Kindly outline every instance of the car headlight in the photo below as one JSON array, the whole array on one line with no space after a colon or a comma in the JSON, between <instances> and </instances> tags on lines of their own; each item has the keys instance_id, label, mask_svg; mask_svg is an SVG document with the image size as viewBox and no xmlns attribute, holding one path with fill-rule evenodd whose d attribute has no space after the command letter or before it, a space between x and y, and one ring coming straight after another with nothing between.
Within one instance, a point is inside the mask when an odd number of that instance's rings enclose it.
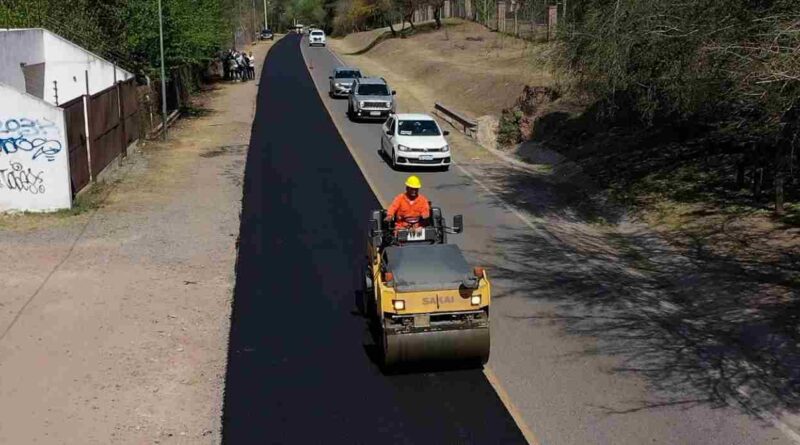
<instances>
[{"instance_id":1,"label":"car headlight","mask_svg":"<svg viewBox=\"0 0 800 445\"><path fill-rule=\"evenodd\" d=\"M364 108L365 107L365 103L366 102L363 101L359 102L359 104L360 108Z\"/></svg>"},{"instance_id":2,"label":"car headlight","mask_svg":"<svg viewBox=\"0 0 800 445\"><path fill-rule=\"evenodd\" d=\"M398 150L404 152L409 151L411 150L407 147L402 145L398 145Z\"/></svg>"},{"instance_id":3,"label":"car headlight","mask_svg":"<svg viewBox=\"0 0 800 445\"><path fill-rule=\"evenodd\" d=\"M481 301L481 295L479 294L473 294L470 299L471 305L476 306L480 305Z\"/></svg>"},{"instance_id":4,"label":"car headlight","mask_svg":"<svg viewBox=\"0 0 800 445\"><path fill-rule=\"evenodd\" d=\"M394 309L400 311L405 309L405 304L404 300L393 300L393 305Z\"/></svg>"},{"instance_id":5,"label":"car headlight","mask_svg":"<svg viewBox=\"0 0 800 445\"><path fill-rule=\"evenodd\" d=\"M441 150L443 152L449 152L449 145L445 145Z\"/></svg>"}]
</instances>

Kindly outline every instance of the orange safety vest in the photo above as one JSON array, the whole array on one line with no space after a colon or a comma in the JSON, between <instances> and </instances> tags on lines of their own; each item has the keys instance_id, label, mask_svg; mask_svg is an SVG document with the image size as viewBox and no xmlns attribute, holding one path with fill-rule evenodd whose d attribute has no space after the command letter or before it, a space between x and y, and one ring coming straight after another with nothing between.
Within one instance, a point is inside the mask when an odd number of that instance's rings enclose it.
<instances>
[{"instance_id":1,"label":"orange safety vest","mask_svg":"<svg viewBox=\"0 0 800 445\"><path fill-rule=\"evenodd\" d=\"M408 217L430 218L430 205L428 200L423 195L419 194L412 202L405 193L400 193L393 201L387 212L387 216L396 217L396 228L404 228L410 225L403 220Z\"/></svg>"}]
</instances>

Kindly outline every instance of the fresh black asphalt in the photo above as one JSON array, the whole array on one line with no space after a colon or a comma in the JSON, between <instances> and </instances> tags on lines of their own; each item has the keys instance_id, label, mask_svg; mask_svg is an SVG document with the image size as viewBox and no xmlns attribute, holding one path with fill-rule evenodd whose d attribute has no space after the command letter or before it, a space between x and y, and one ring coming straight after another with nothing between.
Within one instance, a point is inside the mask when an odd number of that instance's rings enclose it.
<instances>
[{"instance_id":1,"label":"fresh black asphalt","mask_svg":"<svg viewBox=\"0 0 800 445\"><path fill-rule=\"evenodd\" d=\"M278 443L405 443L428 444L467 443L525 443L522 435L482 372L477 369L383 375L367 354L368 337L363 319L354 313L355 291L359 288L358 271L365 253L365 230L369 211L380 206L327 114L305 66L295 36L289 36L274 44L263 69L246 169L223 416L223 444Z\"/></svg>"}]
</instances>

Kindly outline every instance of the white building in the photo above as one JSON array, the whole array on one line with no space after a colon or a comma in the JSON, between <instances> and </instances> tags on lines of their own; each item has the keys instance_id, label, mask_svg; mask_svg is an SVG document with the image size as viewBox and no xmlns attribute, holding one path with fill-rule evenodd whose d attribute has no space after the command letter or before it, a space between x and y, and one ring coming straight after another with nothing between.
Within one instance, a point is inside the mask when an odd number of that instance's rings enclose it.
<instances>
[{"instance_id":1,"label":"white building","mask_svg":"<svg viewBox=\"0 0 800 445\"><path fill-rule=\"evenodd\" d=\"M91 95L113 86L115 82L131 78L132 74L88 51L44 29L0 29L0 211L48 211L71 207L72 196L70 185L69 144L64 112L58 105L66 103L87 93Z\"/></svg>"},{"instance_id":2,"label":"white building","mask_svg":"<svg viewBox=\"0 0 800 445\"><path fill-rule=\"evenodd\" d=\"M86 81L88 76L89 94L93 94L111 86L115 82L129 79L133 74L122 69L94 54L44 29L0 29L0 82L56 105L65 103L86 93Z\"/></svg>"}]
</instances>

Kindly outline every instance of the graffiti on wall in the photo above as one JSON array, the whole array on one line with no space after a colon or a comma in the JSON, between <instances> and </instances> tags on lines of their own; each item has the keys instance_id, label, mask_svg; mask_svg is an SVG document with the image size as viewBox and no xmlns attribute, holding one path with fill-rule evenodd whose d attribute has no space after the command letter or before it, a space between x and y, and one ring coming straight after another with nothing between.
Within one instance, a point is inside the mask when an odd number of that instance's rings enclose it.
<instances>
[{"instance_id":1,"label":"graffiti on wall","mask_svg":"<svg viewBox=\"0 0 800 445\"><path fill-rule=\"evenodd\" d=\"M27 169L21 162L12 162L6 166L0 165L0 190L5 189L13 191L35 195L42 194L46 191L44 183L44 172L35 170L29 167Z\"/></svg>"},{"instance_id":2,"label":"graffiti on wall","mask_svg":"<svg viewBox=\"0 0 800 445\"><path fill-rule=\"evenodd\" d=\"M61 136L58 126L48 119L12 118L14 119L0 120L0 155L23 154L28 153L33 161L44 159L52 162L62 150Z\"/></svg>"},{"instance_id":3,"label":"graffiti on wall","mask_svg":"<svg viewBox=\"0 0 800 445\"><path fill-rule=\"evenodd\" d=\"M57 107L45 107L40 104L32 104L29 98L11 95L8 102L0 106L0 212L13 211L49 211L71 207L72 200L69 171L69 156L63 110Z\"/></svg>"}]
</instances>

